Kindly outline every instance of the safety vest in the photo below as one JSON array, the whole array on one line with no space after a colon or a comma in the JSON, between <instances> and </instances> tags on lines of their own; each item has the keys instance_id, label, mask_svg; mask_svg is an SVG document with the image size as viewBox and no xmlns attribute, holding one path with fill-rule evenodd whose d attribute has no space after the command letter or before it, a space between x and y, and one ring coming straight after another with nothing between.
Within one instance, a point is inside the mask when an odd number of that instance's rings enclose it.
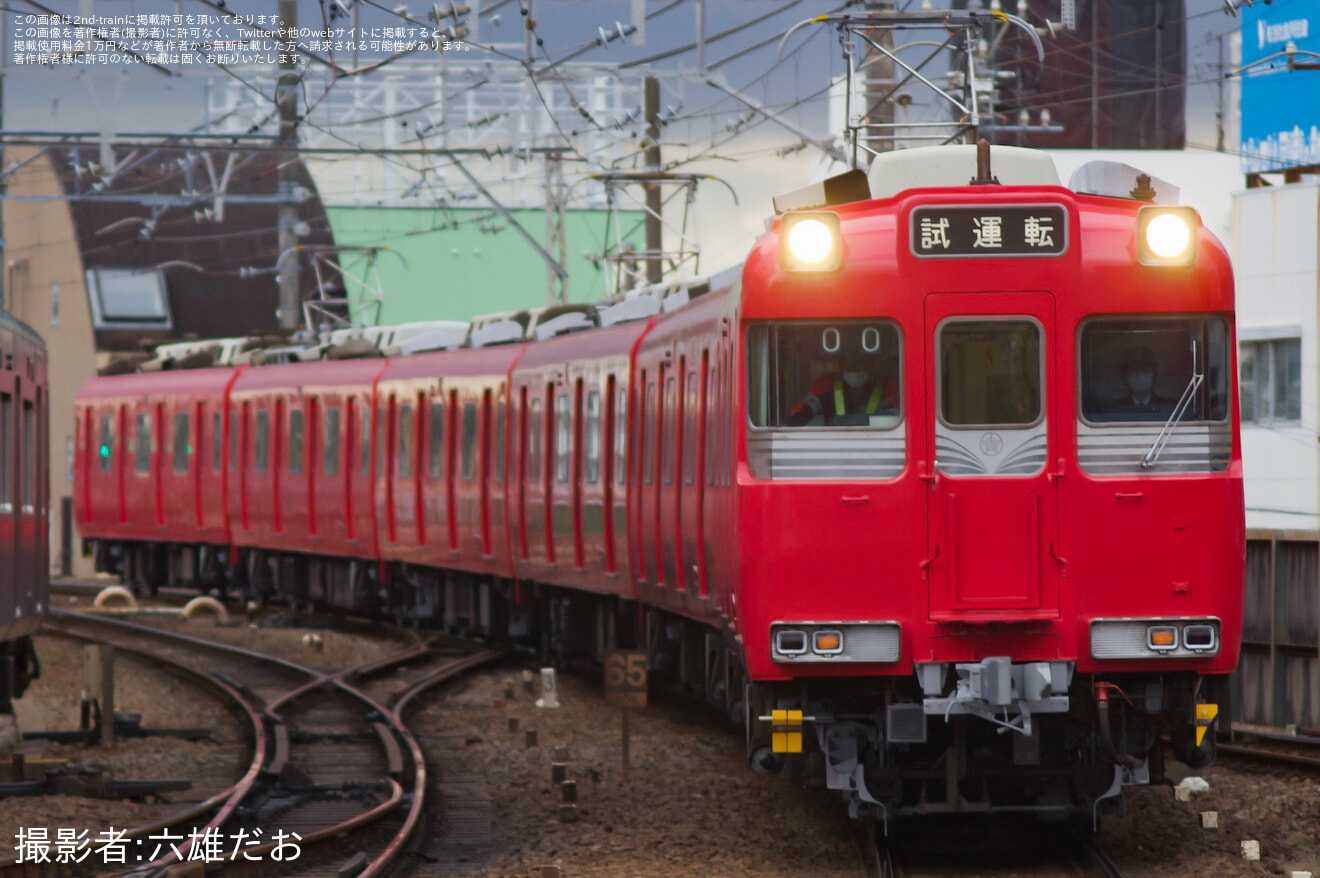
<instances>
[{"instance_id":1,"label":"safety vest","mask_svg":"<svg viewBox=\"0 0 1320 878\"><path fill-rule=\"evenodd\" d=\"M839 377L835 377L834 385L835 416L841 416L847 414L847 410L843 380ZM881 396L881 389L877 381L871 392L865 413L869 415L876 414Z\"/></svg>"}]
</instances>

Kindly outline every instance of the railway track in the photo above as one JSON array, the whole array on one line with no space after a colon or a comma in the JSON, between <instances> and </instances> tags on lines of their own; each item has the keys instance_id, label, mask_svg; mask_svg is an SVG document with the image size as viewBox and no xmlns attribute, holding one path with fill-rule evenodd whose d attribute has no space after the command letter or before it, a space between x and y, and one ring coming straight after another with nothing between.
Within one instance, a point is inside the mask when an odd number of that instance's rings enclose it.
<instances>
[{"instance_id":1,"label":"railway track","mask_svg":"<svg viewBox=\"0 0 1320 878\"><path fill-rule=\"evenodd\" d=\"M890 822L890 837L886 838L875 823L860 824L858 834L866 878L1069 878L1122 878L1121 872L1093 839L1056 824L1023 822L1020 816L1016 819L972 821L944 817L926 822L919 819Z\"/></svg>"},{"instance_id":2,"label":"railway track","mask_svg":"<svg viewBox=\"0 0 1320 878\"><path fill-rule=\"evenodd\" d=\"M55 610L47 626L55 634L108 644L167 666L214 689L244 721L250 743L246 767L240 778L196 778L187 799L161 805L158 819L127 831L107 855L105 848L83 865L141 876L222 866L226 872L250 874L375 876L384 873L405 850L427 806L427 760L404 715L418 694L502 656L499 650L412 644L383 659L330 674L239 647L115 619ZM60 873L58 864L23 862L13 858L0 862L0 878Z\"/></svg>"}]
</instances>

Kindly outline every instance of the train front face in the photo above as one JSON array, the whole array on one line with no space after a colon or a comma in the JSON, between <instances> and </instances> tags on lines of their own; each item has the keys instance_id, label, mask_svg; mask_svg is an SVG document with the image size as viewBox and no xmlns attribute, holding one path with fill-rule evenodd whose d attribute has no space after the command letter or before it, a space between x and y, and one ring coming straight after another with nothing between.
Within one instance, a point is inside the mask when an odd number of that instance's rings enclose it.
<instances>
[{"instance_id":1,"label":"train front face","mask_svg":"<svg viewBox=\"0 0 1320 878\"><path fill-rule=\"evenodd\" d=\"M1212 761L1216 714L1227 709L1227 676L1237 664L1243 602L1244 538L1231 270L1224 250L1192 212L1129 199L1079 195L1056 185L964 186L901 191L888 198L784 215L753 251L744 271L741 324L746 466L739 481L740 625L754 691L748 709L752 764L766 770L799 760L810 782L842 791L859 814L1008 809L1091 815L1115 803L1122 787L1163 776L1163 734L1179 759L1198 767Z\"/></svg>"}]
</instances>

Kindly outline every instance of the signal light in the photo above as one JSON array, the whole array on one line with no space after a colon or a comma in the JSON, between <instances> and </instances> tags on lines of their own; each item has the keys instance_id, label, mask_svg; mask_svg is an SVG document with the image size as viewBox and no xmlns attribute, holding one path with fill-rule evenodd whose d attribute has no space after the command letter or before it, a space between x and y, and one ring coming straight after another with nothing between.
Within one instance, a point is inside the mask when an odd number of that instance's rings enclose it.
<instances>
[{"instance_id":1,"label":"signal light","mask_svg":"<svg viewBox=\"0 0 1320 878\"><path fill-rule=\"evenodd\" d=\"M812 211L796 213L786 213L781 220L780 235L781 266L787 270L795 272L826 272L836 270L841 262L841 240L839 218L835 213Z\"/></svg>"},{"instance_id":2,"label":"signal light","mask_svg":"<svg viewBox=\"0 0 1320 878\"><path fill-rule=\"evenodd\" d=\"M1198 224L1196 210L1190 207L1144 207L1139 210L1137 226L1138 261L1145 265L1179 266L1191 264L1195 258L1196 231Z\"/></svg>"}]
</instances>

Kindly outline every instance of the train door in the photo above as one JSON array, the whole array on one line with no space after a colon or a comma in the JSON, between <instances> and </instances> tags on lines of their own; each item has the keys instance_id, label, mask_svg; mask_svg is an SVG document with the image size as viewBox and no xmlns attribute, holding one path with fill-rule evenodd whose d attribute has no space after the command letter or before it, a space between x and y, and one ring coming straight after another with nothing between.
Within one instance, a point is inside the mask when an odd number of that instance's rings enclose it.
<instances>
[{"instance_id":1,"label":"train door","mask_svg":"<svg viewBox=\"0 0 1320 878\"><path fill-rule=\"evenodd\" d=\"M1057 618L1059 607L1055 474L1051 456L1057 444L1059 413L1052 404L1055 352L1053 296L1044 292L999 296L991 304L974 294L932 294L925 299L926 343L932 353L926 370L927 398L932 401L924 444L930 463L921 469L928 486L929 618L938 621L989 621Z\"/></svg>"},{"instance_id":2,"label":"train door","mask_svg":"<svg viewBox=\"0 0 1320 878\"><path fill-rule=\"evenodd\" d=\"M643 371L642 376L641 399L636 436L638 451L634 456L637 462L637 477L635 481L636 515L634 556L637 560L637 579L653 585L659 584L660 580L656 562L656 553L653 543L656 530L656 493L657 431L658 389L656 379Z\"/></svg>"},{"instance_id":3,"label":"train door","mask_svg":"<svg viewBox=\"0 0 1320 878\"><path fill-rule=\"evenodd\" d=\"M587 444L584 440L584 382L582 378L578 378L575 383L571 405L571 424L566 432L570 438L568 451L570 460L569 484L571 501L572 535L572 543L575 569L581 570L585 568L583 522L582 518L583 508L584 454L587 449Z\"/></svg>"}]
</instances>

